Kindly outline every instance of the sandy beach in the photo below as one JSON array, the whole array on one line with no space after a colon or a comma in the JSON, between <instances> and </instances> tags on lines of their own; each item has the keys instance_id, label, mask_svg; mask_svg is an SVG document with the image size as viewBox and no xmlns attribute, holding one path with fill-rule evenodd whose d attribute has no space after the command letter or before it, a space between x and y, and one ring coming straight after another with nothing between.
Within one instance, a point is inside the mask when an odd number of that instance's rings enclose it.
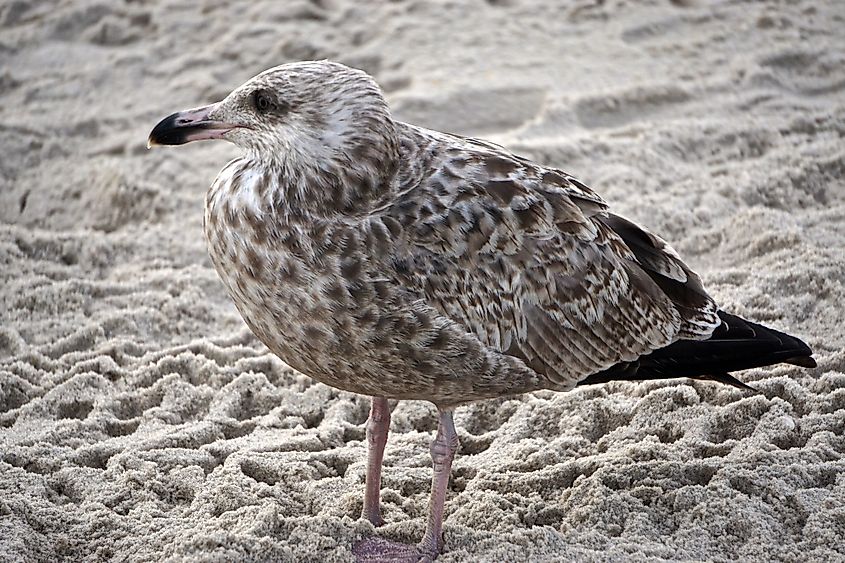
<instances>
[{"instance_id":1,"label":"sandy beach","mask_svg":"<svg viewBox=\"0 0 845 563\"><path fill-rule=\"evenodd\" d=\"M203 194L236 149L225 143L195 143L177 150L145 148L151 126L170 112L213 102L265 68L295 60L327 58L366 70L382 84L396 118L436 129L491 139L528 158L564 169L601 194L616 212L643 224L670 241L725 310L803 338L815 351L818 369L781 366L738 373L759 395L705 381L614 382L563 393L542 392L462 407L455 415L461 442L446 503L445 552L437 561L845 561L845 24L845 5L838 0L775 2L680 0L624 1L416 1L294 0L285 2L8 0L0 9L0 561L352 561L352 543L374 533L411 543L423 535L431 474L428 445L438 422L432 404L403 401L395 407L383 474L384 529L361 520L369 399L329 388L285 366L251 335L219 281L206 252L202 229Z\"/></svg>"}]
</instances>

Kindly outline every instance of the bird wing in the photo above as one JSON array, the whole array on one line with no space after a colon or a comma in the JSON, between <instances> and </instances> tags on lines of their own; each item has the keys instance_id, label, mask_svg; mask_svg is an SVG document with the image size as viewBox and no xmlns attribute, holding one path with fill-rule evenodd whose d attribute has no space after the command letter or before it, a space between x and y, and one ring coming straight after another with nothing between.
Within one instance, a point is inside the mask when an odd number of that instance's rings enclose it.
<instances>
[{"instance_id":1,"label":"bird wing","mask_svg":"<svg viewBox=\"0 0 845 563\"><path fill-rule=\"evenodd\" d=\"M419 150L423 173L409 175L401 196L383 213L404 226L406 252L393 263L397 281L421 293L430 304L496 350L519 358L548 380L551 388L567 389L589 375L624 361L630 361L682 338L706 339L719 324L716 305L703 289L699 277L686 266L664 240L623 218L609 213L607 203L586 186L560 170L543 167L509 153L501 147L481 141L441 135Z\"/></svg>"}]
</instances>

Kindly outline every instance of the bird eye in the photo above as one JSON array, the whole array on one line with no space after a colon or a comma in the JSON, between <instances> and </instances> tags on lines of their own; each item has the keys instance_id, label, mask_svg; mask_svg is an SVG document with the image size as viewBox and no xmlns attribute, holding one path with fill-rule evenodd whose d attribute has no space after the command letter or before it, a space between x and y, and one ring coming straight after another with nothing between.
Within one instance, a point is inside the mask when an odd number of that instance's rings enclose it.
<instances>
[{"instance_id":1,"label":"bird eye","mask_svg":"<svg viewBox=\"0 0 845 563\"><path fill-rule=\"evenodd\" d=\"M253 102L256 109L261 113L265 113L271 109L274 105L273 99L269 93L263 90L257 90L253 95Z\"/></svg>"}]
</instances>

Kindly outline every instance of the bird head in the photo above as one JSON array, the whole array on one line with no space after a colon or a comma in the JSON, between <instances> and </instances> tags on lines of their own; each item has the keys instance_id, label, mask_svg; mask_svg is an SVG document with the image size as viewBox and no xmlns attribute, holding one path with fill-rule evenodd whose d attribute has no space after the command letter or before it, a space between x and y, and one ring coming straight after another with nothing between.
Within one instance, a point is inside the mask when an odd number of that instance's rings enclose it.
<instances>
[{"instance_id":1,"label":"bird head","mask_svg":"<svg viewBox=\"0 0 845 563\"><path fill-rule=\"evenodd\" d=\"M280 163L288 169L315 167L328 170L331 166L372 168L372 172L383 172L396 157L397 145L395 128L386 102L377 83L365 72L327 61L311 61L286 64L272 68L254 77L233 91L222 101L203 107L174 113L160 121L149 134L148 147L159 145L178 145L199 140L223 139L242 147L251 159L265 163Z\"/></svg>"}]
</instances>

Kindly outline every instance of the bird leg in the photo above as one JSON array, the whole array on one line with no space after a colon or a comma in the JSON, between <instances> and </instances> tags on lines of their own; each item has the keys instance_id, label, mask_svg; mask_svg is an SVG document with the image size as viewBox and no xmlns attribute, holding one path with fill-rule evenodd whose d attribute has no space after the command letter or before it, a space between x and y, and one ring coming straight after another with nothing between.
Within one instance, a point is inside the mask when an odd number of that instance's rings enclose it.
<instances>
[{"instance_id":1,"label":"bird leg","mask_svg":"<svg viewBox=\"0 0 845 563\"><path fill-rule=\"evenodd\" d=\"M364 500L362 512L362 517L368 520L377 527L385 523L381 516L380 505L380 487L382 466L385 447L387 440L390 422L390 413L387 399L383 397L373 397L370 414L366 424L366 434L368 446L368 459Z\"/></svg>"},{"instance_id":2,"label":"bird leg","mask_svg":"<svg viewBox=\"0 0 845 563\"><path fill-rule=\"evenodd\" d=\"M443 549L442 527L444 516L444 506L452 462L459 445L451 411L441 411L439 413L439 424L437 434L430 447L432 457L433 469L432 485L427 526L423 539L415 546L403 544L375 537L365 539L354 546L353 550L357 563L394 562L403 562L414 563L423 561L428 562L433 561Z\"/></svg>"},{"instance_id":3,"label":"bird leg","mask_svg":"<svg viewBox=\"0 0 845 563\"><path fill-rule=\"evenodd\" d=\"M430 449L433 466L433 473L431 495L429 505L429 513L426 531L422 541L417 545L420 553L433 559L437 557L443 547L442 529L445 499L454 456L459 446L459 442L453 420L451 411L439 411L439 424L436 438L431 444Z\"/></svg>"}]
</instances>

